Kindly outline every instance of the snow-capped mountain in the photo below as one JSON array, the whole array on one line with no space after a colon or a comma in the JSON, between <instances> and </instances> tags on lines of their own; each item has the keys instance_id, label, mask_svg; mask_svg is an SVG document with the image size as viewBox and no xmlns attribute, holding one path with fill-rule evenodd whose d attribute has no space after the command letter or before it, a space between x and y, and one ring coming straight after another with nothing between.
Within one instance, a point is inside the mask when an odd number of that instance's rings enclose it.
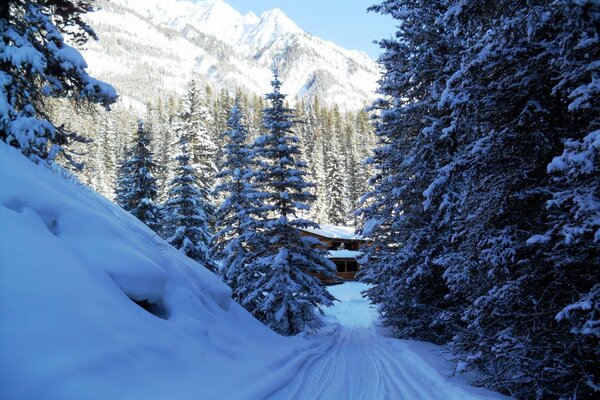
<instances>
[{"instance_id":1,"label":"snow-capped mountain","mask_svg":"<svg viewBox=\"0 0 600 400\"><path fill-rule=\"evenodd\" d=\"M251 12L243 15L222 0L202 0L194 2L178 0L97 0L97 12L89 13L89 21L100 38L98 42L91 41L83 51L93 73L115 85L124 99L142 103L159 95L182 92L185 84L194 72L216 87L226 87L232 90L239 86L260 95L269 91L271 76L270 69L274 62L279 68L284 85L283 90L292 100L319 95L325 102L349 109L356 109L372 101L379 73L376 64L363 52L347 50L309 34L300 28L279 9L270 10L258 16Z\"/></svg>"}]
</instances>

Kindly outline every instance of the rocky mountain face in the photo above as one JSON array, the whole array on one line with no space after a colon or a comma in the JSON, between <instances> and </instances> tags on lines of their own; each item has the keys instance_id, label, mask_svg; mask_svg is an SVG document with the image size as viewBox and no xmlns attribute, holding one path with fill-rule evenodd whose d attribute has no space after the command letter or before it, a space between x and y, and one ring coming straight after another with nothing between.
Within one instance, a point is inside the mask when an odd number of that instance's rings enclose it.
<instances>
[{"instance_id":1,"label":"rocky mountain face","mask_svg":"<svg viewBox=\"0 0 600 400\"><path fill-rule=\"evenodd\" d=\"M100 38L98 42L91 41L83 51L92 73L113 84L118 89L125 104L142 107L144 103L158 97L182 92L185 83L195 74L217 88L226 88L233 91L239 88L258 94L266 93L269 89L271 65L277 65L284 84L283 90L292 102L317 95L328 104L336 104L345 109L357 109L372 101L379 73L376 64L363 52L347 50L310 34L300 28L279 9L270 10L258 16L252 13L243 15L221 0L200 0L195 2L176 0L97 0L96 5L97 11L89 14L89 21Z\"/></svg>"}]
</instances>

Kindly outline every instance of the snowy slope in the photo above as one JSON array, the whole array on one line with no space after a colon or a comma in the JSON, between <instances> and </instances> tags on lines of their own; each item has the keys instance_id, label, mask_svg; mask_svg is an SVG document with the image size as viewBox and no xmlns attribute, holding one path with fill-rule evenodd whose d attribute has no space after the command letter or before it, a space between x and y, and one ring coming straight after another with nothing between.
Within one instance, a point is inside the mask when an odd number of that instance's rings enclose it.
<instances>
[{"instance_id":1,"label":"snowy slope","mask_svg":"<svg viewBox=\"0 0 600 400\"><path fill-rule=\"evenodd\" d=\"M240 86L261 96L268 91L271 74L269 69L275 59L278 63L284 84L283 91L290 95L290 100L320 95L328 104L339 104L342 108L358 109L373 99L379 72L375 64L364 52L346 50L303 31L278 8L257 16L252 13L242 15L222 0L202 0L195 2L176 0L98 0L98 11L87 16L100 38L100 42L90 42L83 52L90 65L90 71L115 85L126 99L132 99L141 104L158 94L180 93L193 71L218 87L234 88Z\"/></svg>"},{"instance_id":2,"label":"snowy slope","mask_svg":"<svg viewBox=\"0 0 600 400\"><path fill-rule=\"evenodd\" d=\"M43 167L35 165L4 143L0 145L0 399L146 399L261 399L294 375L299 356L316 344L274 334L228 298L231 292L218 278L168 245L140 222L91 190L67 181ZM129 298L159 303L163 319L148 313Z\"/></svg>"}]
</instances>

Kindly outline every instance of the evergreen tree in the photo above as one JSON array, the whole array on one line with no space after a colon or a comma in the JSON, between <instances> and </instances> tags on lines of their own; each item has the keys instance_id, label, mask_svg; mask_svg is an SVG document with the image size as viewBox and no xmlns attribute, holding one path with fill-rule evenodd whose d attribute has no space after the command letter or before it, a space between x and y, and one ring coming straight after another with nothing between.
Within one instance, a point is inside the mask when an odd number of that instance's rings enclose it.
<instances>
[{"instance_id":1,"label":"evergreen tree","mask_svg":"<svg viewBox=\"0 0 600 400\"><path fill-rule=\"evenodd\" d=\"M119 159L115 181L114 200L116 204L120 205L124 210L132 210L132 204L131 189L133 186L132 177L133 179L132 164L130 161L133 157L133 147L129 147L125 146L121 152Z\"/></svg>"},{"instance_id":2,"label":"evergreen tree","mask_svg":"<svg viewBox=\"0 0 600 400\"><path fill-rule=\"evenodd\" d=\"M212 234L208 225L208 221L203 202L206 201L198 188L198 178L195 168L191 162L191 151L189 141L189 132L180 129L180 137L178 142L179 152L175 157L177 164L173 172L174 176L169 185L168 198L164 206L163 217L165 229L164 235L170 244L179 249L188 256L214 272L216 269L209 253L209 244L212 238Z\"/></svg>"},{"instance_id":3,"label":"evergreen tree","mask_svg":"<svg viewBox=\"0 0 600 400\"><path fill-rule=\"evenodd\" d=\"M326 179L328 191L327 196L327 219L329 223L336 225L346 225L348 220L349 208L349 192L347 183L348 173L342 137L342 118L338 108L335 107L332 114L328 115L326 126L327 134L330 139L325 151Z\"/></svg>"},{"instance_id":4,"label":"evergreen tree","mask_svg":"<svg viewBox=\"0 0 600 400\"><path fill-rule=\"evenodd\" d=\"M362 234L373 239L373 245L366 249L361 279L374 285L367 293L372 301L380 305L384 323L392 327L398 336L443 343L451 338L453 324L459 319L443 277L444 269L438 264L445 251L444 239L437 230L438 219L433 218L434 210L425 203L423 196L433 180L436 163L444 160L451 139L444 133L449 124L445 109L437 107L452 67L456 61L453 57L454 40L443 24L444 6L439 1L387 1L371 9L396 16L401 9L403 21L394 39L382 40L379 45L386 51L379 59L385 72L380 82L379 91L384 97L373 105L377 111L376 130L378 144L370 163L376 171L370 182L372 189L366 196L364 205L360 211L362 218Z\"/></svg>"},{"instance_id":5,"label":"evergreen tree","mask_svg":"<svg viewBox=\"0 0 600 400\"><path fill-rule=\"evenodd\" d=\"M261 238L261 233L258 229L256 220L259 207L263 197L255 188L252 182L254 164L251 158L251 150L248 143L248 130L244 115L237 100L230 113L227 130L223 133L226 143L223 150L224 160L223 169L216 175L221 182L214 191L225 199L216 211L215 224L217 231L213 239L212 248L212 254L222 262L221 274L225 283L232 288L233 298L250 311L255 308L255 304L244 302L252 290L253 282L256 278L253 273L247 266L251 263L253 255L261 248L269 245Z\"/></svg>"},{"instance_id":6,"label":"evergreen tree","mask_svg":"<svg viewBox=\"0 0 600 400\"><path fill-rule=\"evenodd\" d=\"M186 95L182 103L182 109L180 113L179 120L178 130L184 130L189 132L190 142L192 154L192 161L198 172L199 178L198 186L202 193L209 193L213 190L215 176L217 169L215 164L216 146L213 141L208 128L210 120L208 110L203 103L202 94L198 87L198 82L194 79L189 82ZM213 215L211 211L208 215Z\"/></svg>"},{"instance_id":7,"label":"evergreen tree","mask_svg":"<svg viewBox=\"0 0 600 400\"><path fill-rule=\"evenodd\" d=\"M130 157L124 160L119 173L120 177L116 191L116 199L119 205L143 222L156 232L160 230L160 212L159 208L155 202L158 194L154 173L156 169L153 154L150 149L151 147L151 133L145 128L142 120L139 120L134 144L132 149L128 151Z\"/></svg>"},{"instance_id":8,"label":"evergreen tree","mask_svg":"<svg viewBox=\"0 0 600 400\"><path fill-rule=\"evenodd\" d=\"M320 119L321 109L318 98L315 97L309 110L307 123L309 132L311 132L312 141L308 145L309 174L311 182L315 184L315 194L316 198L311 209L311 216L314 221L324 224L328 222L327 208L328 192L327 180L325 170L325 145L322 124Z\"/></svg>"},{"instance_id":9,"label":"evergreen tree","mask_svg":"<svg viewBox=\"0 0 600 400\"><path fill-rule=\"evenodd\" d=\"M107 108L118 98L113 88L89 76L86 70L87 66L81 54L66 43L63 34L69 35L76 43L83 44L89 37L96 38L95 33L83 19L83 15L91 9L90 1L84 0L47 1L31 0L15 0L0 3L0 34L2 41L0 48L0 140L17 148L35 162L44 159L53 160L70 140L84 141L83 138L62 126L56 126L50 119L47 101L50 97L70 98L81 104L85 102L101 104ZM71 155L67 152L62 153L71 161Z\"/></svg>"},{"instance_id":10,"label":"evergreen tree","mask_svg":"<svg viewBox=\"0 0 600 400\"><path fill-rule=\"evenodd\" d=\"M372 161L377 171L363 210L363 233L374 238L374 245L367 249L363 279L376 285L367 293L381 308L385 321L399 335L450 344L459 360L458 370L475 370L474 381L518 398L591 398L598 385L597 362L598 269L593 267L600 262L598 180L598 118L593 70L599 58L598 29L599 6L589 2L498 2L462 1L434 2L400 0L374 5L373 10L403 18L395 39L380 42L386 51L380 60L385 70L380 91L386 98L376 103L379 144Z\"/></svg>"},{"instance_id":11,"label":"evergreen tree","mask_svg":"<svg viewBox=\"0 0 600 400\"><path fill-rule=\"evenodd\" d=\"M320 307L331 305L333 298L314 275L319 274L326 277L333 277L334 265L325 258L325 253L317 247L319 241L300 235L300 229L319 226L314 223L298 217L298 212L309 211L309 204L315 197L308 191L311 185L304 180L306 165L299 160L298 138L291 135L294 123L292 111L284 106L285 97L280 91L281 83L276 72L272 82L273 92L266 96L271 105L264 110L264 125L267 133L255 141L253 155L258 164L255 176L255 183L262 192L263 205L259 209L261 218L258 222L258 229L268 240L268 245L260 249L248 267L253 273L252 291L241 300L246 303L255 305L251 312L274 330L282 334L290 335L316 328L320 322L316 312L321 311Z\"/></svg>"}]
</instances>

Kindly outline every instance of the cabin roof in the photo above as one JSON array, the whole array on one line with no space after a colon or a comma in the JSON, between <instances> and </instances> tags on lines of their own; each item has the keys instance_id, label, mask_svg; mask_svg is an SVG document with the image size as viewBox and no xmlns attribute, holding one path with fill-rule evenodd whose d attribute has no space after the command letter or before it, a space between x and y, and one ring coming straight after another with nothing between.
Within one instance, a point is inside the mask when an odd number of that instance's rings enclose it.
<instances>
[{"instance_id":1,"label":"cabin roof","mask_svg":"<svg viewBox=\"0 0 600 400\"><path fill-rule=\"evenodd\" d=\"M329 250L328 253L329 253L329 257L327 258L336 259L356 259L363 254L362 253L361 251L349 250Z\"/></svg>"},{"instance_id":2,"label":"cabin roof","mask_svg":"<svg viewBox=\"0 0 600 400\"><path fill-rule=\"evenodd\" d=\"M355 234L355 228L351 227L341 226L337 226L321 224L320 229L310 228L303 229L303 231L317 235L323 237L331 239L354 240L365 240L359 235Z\"/></svg>"}]
</instances>

